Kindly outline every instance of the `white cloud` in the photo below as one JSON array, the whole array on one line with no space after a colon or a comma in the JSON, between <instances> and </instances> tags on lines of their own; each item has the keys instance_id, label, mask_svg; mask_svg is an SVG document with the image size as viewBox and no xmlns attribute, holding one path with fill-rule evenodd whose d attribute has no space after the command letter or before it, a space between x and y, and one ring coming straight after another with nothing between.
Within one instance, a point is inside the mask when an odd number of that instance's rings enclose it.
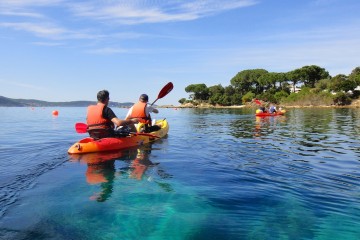
<instances>
[{"instance_id":1,"label":"white cloud","mask_svg":"<svg viewBox=\"0 0 360 240\"><path fill-rule=\"evenodd\" d=\"M97 20L105 20L118 23L125 24L132 24L151 23L173 21L179 21L192 20L197 18L197 16L191 13L185 13L169 14L164 12L160 9L156 7L140 8L133 6L123 5L119 4L110 6L104 6L101 8L99 8L95 5L86 5L82 4L82 5L73 6L74 14L78 16L83 17L93 18Z\"/></svg>"},{"instance_id":2,"label":"white cloud","mask_svg":"<svg viewBox=\"0 0 360 240\"><path fill-rule=\"evenodd\" d=\"M53 24L49 23L44 23L22 22L0 22L0 27L10 28L14 30L27 32L33 34L38 37L57 40L72 39L101 39L107 37L106 35L98 34L90 33L92 32L86 30L76 31L71 31L65 28L59 27Z\"/></svg>"},{"instance_id":3,"label":"white cloud","mask_svg":"<svg viewBox=\"0 0 360 240\"><path fill-rule=\"evenodd\" d=\"M44 7L49 7L56 6L64 2L64 0L12 0L4 1L0 0L0 15L6 16L21 17L41 18L46 17L41 13L39 13L39 8Z\"/></svg>"},{"instance_id":4,"label":"white cloud","mask_svg":"<svg viewBox=\"0 0 360 240\"><path fill-rule=\"evenodd\" d=\"M42 37L53 38L57 38L67 32L66 30L60 27L57 27L50 24L38 24L26 22L2 22L4 23L0 23L0 26L28 32L35 34L37 36Z\"/></svg>"},{"instance_id":5,"label":"white cloud","mask_svg":"<svg viewBox=\"0 0 360 240\"><path fill-rule=\"evenodd\" d=\"M43 6L48 6L57 5L66 1L62 0L11 0L3 1L4 0L0 1L0 8L17 8L24 7Z\"/></svg>"},{"instance_id":6,"label":"white cloud","mask_svg":"<svg viewBox=\"0 0 360 240\"><path fill-rule=\"evenodd\" d=\"M251 6L257 4L257 1L251 0L236 1L228 0L219 1L217 0L210 0L206 1L193 1L185 3L181 6L185 11L193 13L199 16L208 14L212 14L228 10Z\"/></svg>"},{"instance_id":7,"label":"white cloud","mask_svg":"<svg viewBox=\"0 0 360 240\"><path fill-rule=\"evenodd\" d=\"M213 0L195 0L184 2L176 0L164 1L166 0L152 1L137 0L129 1L118 1L110 0L106 1L94 0L96 1L75 2L63 0L22 0L0 1L0 15L14 17L23 18L19 22L12 19L0 22L0 27L10 28L17 31L22 31L30 33L38 37L57 40L62 39L107 39L113 37L124 39L139 38L144 36L143 34L133 33L97 34L93 30L103 32L103 30L93 26L91 31L82 29L74 30L73 25L66 25L66 21L59 22L50 15L48 11L50 7L54 7L51 12L55 9L63 14L65 18L74 20L73 16L79 17L76 20L81 23L80 17L85 17L97 21L101 24L104 20L111 23L134 24L163 22L176 21L188 21L227 10L253 5L257 2L253 0L225 0L220 2ZM25 17L30 18L44 19L36 22L28 20L24 21ZM67 15L69 13L74 15Z\"/></svg>"},{"instance_id":8,"label":"white cloud","mask_svg":"<svg viewBox=\"0 0 360 240\"><path fill-rule=\"evenodd\" d=\"M108 4L99 4L99 2L85 3L78 3L69 5L74 13L74 14L78 16L111 21L123 24L131 24L154 23L176 21L188 21L197 19L209 15L215 14L227 10L250 6L256 4L257 2L253 0L227 0L220 1L210 0L206 1L202 0L195 0L184 3L174 0L176 1L158 1L154 2L144 1L109 1Z\"/></svg>"},{"instance_id":9,"label":"white cloud","mask_svg":"<svg viewBox=\"0 0 360 240\"><path fill-rule=\"evenodd\" d=\"M0 15L7 16L24 17L38 18L42 18L44 16L41 14L39 14L35 12L28 12L22 11L22 12L10 10L2 10L4 11L0 11Z\"/></svg>"},{"instance_id":10,"label":"white cloud","mask_svg":"<svg viewBox=\"0 0 360 240\"><path fill-rule=\"evenodd\" d=\"M113 48L107 47L109 48L103 48L91 50L87 51L87 53L103 55L107 55L123 53L127 53L128 51L125 49L117 48Z\"/></svg>"}]
</instances>

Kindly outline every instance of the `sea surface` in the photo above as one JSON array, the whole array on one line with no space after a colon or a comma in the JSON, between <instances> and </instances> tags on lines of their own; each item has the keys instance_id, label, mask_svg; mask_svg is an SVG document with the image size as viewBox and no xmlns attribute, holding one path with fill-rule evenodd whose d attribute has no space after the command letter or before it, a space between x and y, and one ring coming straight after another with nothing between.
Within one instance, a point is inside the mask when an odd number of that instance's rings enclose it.
<instances>
[{"instance_id":1,"label":"sea surface","mask_svg":"<svg viewBox=\"0 0 360 240\"><path fill-rule=\"evenodd\" d=\"M74 126L76 122L85 122L86 108L4 108L0 109L0 239L180 239L332 239L351 240L360 239L360 110L323 108L307 109L288 109L285 116L258 118L254 115L255 109L159 109L160 113L152 117L157 119L166 118L170 124L169 136L154 143L136 148L102 154L70 155L66 152L72 144L88 135L76 133ZM124 119L127 109L115 108L115 114ZM59 116L52 116L52 110L58 110Z\"/></svg>"}]
</instances>

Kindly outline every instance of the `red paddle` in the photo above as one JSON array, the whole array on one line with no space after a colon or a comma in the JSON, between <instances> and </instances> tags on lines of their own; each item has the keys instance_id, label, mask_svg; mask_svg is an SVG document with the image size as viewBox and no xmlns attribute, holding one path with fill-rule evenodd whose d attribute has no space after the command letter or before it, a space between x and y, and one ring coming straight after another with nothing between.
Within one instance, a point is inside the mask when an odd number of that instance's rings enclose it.
<instances>
[{"instance_id":1,"label":"red paddle","mask_svg":"<svg viewBox=\"0 0 360 240\"><path fill-rule=\"evenodd\" d=\"M170 82L164 86L159 93L157 99L150 105L152 106L157 100L162 98L168 94L173 88L173 84L174 83Z\"/></svg>"},{"instance_id":2,"label":"red paddle","mask_svg":"<svg viewBox=\"0 0 360 240\"><path fill-rule=\"evenodd\" d=\"M255 99L255 103L259 105L261 105L261 102L259 100Z\"/></svg>"},{"instance_id":3,"label":"red paddle","mask_svg":"<svg viewBox=\"0 0 360 240\"><path fill-rule=\"evenodd\" d=\"M76 132L79 133L87 133L87 124L83 123L76 123L75 126ZM147 136L157 138L161 138L157 136L149 133L138 133L130 132L130 134L139 135Z\"/></svg>"}]
</instances>

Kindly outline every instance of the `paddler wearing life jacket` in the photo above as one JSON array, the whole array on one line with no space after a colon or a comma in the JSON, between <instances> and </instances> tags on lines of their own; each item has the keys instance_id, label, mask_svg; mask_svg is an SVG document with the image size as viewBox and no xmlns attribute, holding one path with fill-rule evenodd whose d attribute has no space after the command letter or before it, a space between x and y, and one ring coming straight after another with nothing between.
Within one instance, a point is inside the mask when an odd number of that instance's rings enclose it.
<instances>
[{"instance_id":1,"label":"paddler wearing life jacket","mask_svg":"<svg viewBox=\"0 0 360 240\"><path fill-rule=\"evenodd\" d=\"M259 108L259 109L262 113L266 113L266 109L264 105L261 105Z\"/></svg>"},{"instance_id":2,"label":"paddler wearing life jacket","mask_svg":"<svg viewBox=\"0 0 360 240\"><path fill-rule=\"evenodd\" d=\"M117 133L114 129L114 127L124 127L128 129L132 132L136 132L136 128L135 128L134 124L139 122L139 119L134 118L127 120L122 120L117 117L111 108L107 107L110 99L109 96L109 92L106 90L102 90L98 92L97 97L98 101L96 105L92 105L88 106L87 113L87 120L88 130L90 137L97 139L108 137L116 137Z\"/></svg>"},{"instance_id":3,"label":"paddler wearing life jacket","mask_svg":"<svg viewBox=\"0 0 360 240\"><path fill-rule=\"evenodd\" d=\"M148 95L146 94L141 94L139 98L139 101L132 106L129 110L127 114L125 119L128 120L134 118L138 118L140 123L144 123L145 127L144 132L151 132L159 130L161 127L156 125L152 126L152 121L150 113L156 113L156 115L159 111L155 108L150 105L148 105Z\"/></svg>"},{"instance_id":4,"label":"paddler wearing life jacket","mask_svg":"<svg viewBox=\"0 0 360 240\"><path fill-rule=\"evenodd\" d=\"M276 113L277 111L275 105L271 104L270 103L269 112L272 113Z\"/></svg>"}]
</instances>

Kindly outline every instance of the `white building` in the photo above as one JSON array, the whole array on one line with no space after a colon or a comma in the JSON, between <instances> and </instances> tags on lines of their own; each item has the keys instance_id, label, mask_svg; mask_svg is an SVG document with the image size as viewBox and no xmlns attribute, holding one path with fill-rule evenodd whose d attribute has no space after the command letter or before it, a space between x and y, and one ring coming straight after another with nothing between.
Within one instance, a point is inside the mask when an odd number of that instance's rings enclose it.
<instances>
[{"instance_id":1,"label":"white building","mask_svg":"<svg viewBox=\"0 0 360 240\"><path fill-rule=\"evenodd\" d=\"M300 87L295 85L295 92L294 89L294 85L292 84L290 84L289 87L291 93L296 92L294 93L298 93L301 89Z\"/></svg>"}]
</instances>

